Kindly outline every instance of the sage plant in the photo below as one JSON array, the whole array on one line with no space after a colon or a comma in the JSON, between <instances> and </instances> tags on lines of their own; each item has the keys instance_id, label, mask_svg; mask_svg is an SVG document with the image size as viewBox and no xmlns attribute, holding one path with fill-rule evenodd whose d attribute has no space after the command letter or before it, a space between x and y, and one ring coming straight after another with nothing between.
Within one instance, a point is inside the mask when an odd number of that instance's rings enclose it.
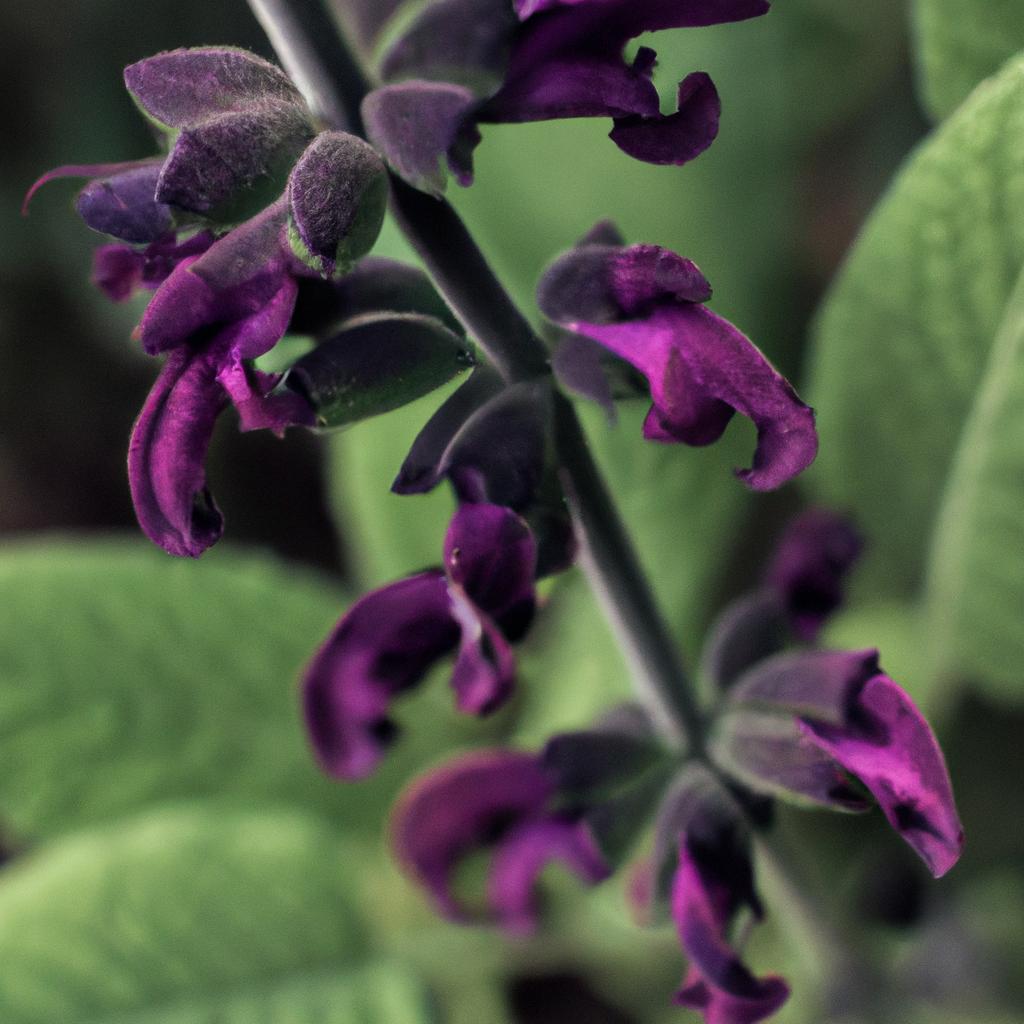
<instances>
[{"instance_id":1,"label":"sage plant","mask_svg":"<svg viewBox=\"0 0 1024 1024\"><path fill-rule=\"evenodd\" d=\"M613 410L617 399L643 394L652 404L637 444L713 445L737 411L756 427L756 448L735 484L763 492L784 486L814 461L818 446L813 413L749 338L710 308L712 286L691 258L620 236L612 221L580 226L580 242L542 272L536 303L548 326L543 341L510 300L443 193L448 175L470 187L480 125L577 117L609 118L612 142L638 161L682 165L710 147L720 127L719 94L703 71L681 75L674 111L663 115L651 77L657 54L643 45L626 61L625 44L645 32L735 22L768 14L767 0L435 0L394 24L395 2L348 0L344 38L314 2L252 0L285 70L238 49L211 47L162 53L126 68L125 85L157 135L158 155L137 162L56 168L32 188L60 175L89 178L76 203L85 224L112 239L95 253L94 281L115 302L145 288L153 293L134 335L145 352L164 361L127 446L131 493L143 533L172 555L198 557L221 537L225 521L207 485L204 462L217 416L233 404L242 430L330 429L388 411L466 375L414 438L393 487L401 495L449 486L457 504L435 566L366 594L345 612L305 670L302 695L312 749L325 773L350 781L372 774L399 738L391 707L447 658L457 709L481 717L507 703L516 688L516 649L545 610L537 582L582 563L629 658L637 696L580 731L552 735L541 750L484 749L456 757L411 784L394 809L394 852L444 915L528 934L539 926L538 879L549 862L560 862L589 886L629 869L638 917L674 922L688 967L675 1001L715 1024L748 1024L773 1016L790 993L782 977L755 977L742 958L740 918L765 915L756 885L757 841L770 832L775 800L858 813L876 805L936 877L953 867L964 841L943 757L928 723L873 650L832 650L818 644L862 545L853 524L834 512L812 508L792 522L756 588L721 611L705 639L699 674L709 684L701 696L687 673L588 447L569 394ZM388 205L428 272L372 255ZM468 853L486 846L492 854L482 907L464 899L455 878ZM280 374L255 365L288 333L313 336L317 344Z\"/></svg>"}]
</instances>

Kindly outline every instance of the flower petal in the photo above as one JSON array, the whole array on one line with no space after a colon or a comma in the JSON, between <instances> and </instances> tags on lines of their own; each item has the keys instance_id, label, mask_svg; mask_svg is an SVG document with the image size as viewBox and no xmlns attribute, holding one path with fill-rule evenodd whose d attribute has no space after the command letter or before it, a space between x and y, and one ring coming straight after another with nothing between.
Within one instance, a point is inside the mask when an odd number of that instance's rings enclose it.
<instances>
[{"instance_id":1,"label":"flower petal","mask_svg":"<svg viewBox=\"0 0 1024 1024\"><path fill-rule=\"evenodd\" d=\"M794 632L805 642L813 641L829 616L842 605L844 580L860 554L863 544L862 538L847 518L822 508L811 508L800 515L790 524L778 545L765 575L765 582L782 596Z\"/></svg>"},{"instance_id":2,"label":"flower petal","mask_svg":"<svg viewBox=\"0 0 1024 1024\"><path fill-rule=\"evenodd\" d=\"M537 917L535 890L540 874L551 862L560 862L587 884L594 885L608 877L610 872L584 822L555 817L545 817L517 826L499 842L492 864L488 887L489 901L505 930L526 936L535 930Z\"/></svg>"},{"instance_id":3,"label":"flower petal","mask_svg":"<svg viewBox=\"0 0 1024 1024\"><path fill-rule=\"evenodd\" d=\"M669 115L617 117L610 135L611 140L627 154L644 162L661 165L680 165L696 158L712 144L718 134L721 106L717 91L710 77L705 72L693 72L680 83L677 95L677 111Z\"/></svg>"},{"instance_id":4,"label":"flower petal","mask_svg":"<svg viewBox=\"0 0 1024 1024\"><path fill-rule=\"evenodd\" d=\"M672 890L672 912L690 967L675 1002L703 1012L707 1024L753 1024L774 1014L788 998L789 988L781 978L770 976L759 979L752 974L726 940L726 932L734 911L752 892L751 867L743 855L731 850L704 850L685 840L681 843L679 861Z\"/></svg>"},{"instance_id":5,"label":"flower petal","mask_svg":"<svg viewBox=\"0 0 1024 1024\"><path fill-rule=\"evenodd\" d=\"M451 587L452 613L461 628L459 653L454 666L451 683L456 695L458 709L465 713L483 716L490 713L506 701L511 694L515 679L515 659L509 643L491 617L482 612L455 587Z\"/></svg>"},{"instance_id":6,"label":"flower petal","mask_svg":"<svg viewBox=\"0 0 1024 1024\"><path fill-rule=\"evenodd\" d=\"M462 589L472 602L498 622L513 639L521 636L532 616L534 604L534 575L536 564L536 547L532 534L524 521L510 509L490 504L463 504L453 516L445 539L444 562L449 577L456 586Z\"/></svg>"},{"instance_id":7,"label":"flower petal","mask_svg":"<svg viewBox=\"0 0 1024 1024\"><path fill-rule=\"evenodd\" d=\"M446 166L463 186L472 182L472 151L481 139L471 115L479 102L472 91L461 85L415 79L384 86L369 93L363 101L362 110L369 140L380 151L397 174L414 187L439 195L445 190Z\"/></svg>"},{"instance_id":8,"label":"flower petal","mask_svg":"<svg viewBox=\"0 0 1024 1024\"><path fill-rule=\"evenodd\" d=\"M284 310L289 302L294 306L296 287L288 274L281 248L281 235L287 214L283 203L278 204L217 240L203 254L182 260L158 289L146 309L136 331L146 352L156 354L186 343L202 331L251 317L252 344L246 344L246 357L253 358L273 345L281 335L267 344L266 330L280 326ZM280 333L288 326L285 318Z\"/></svg>"},{"instance_id":9,"label":"flower petal","mask_svg":"<svg viewBox=\"0 0 1024 1024\"><path fill-rule=\"evenodd\" d=\"M887 676L879 674L863 683L844 725L835 725L803 717L799 723L805 736L862 782L875 797L892 826L923 859L935 877L941 877L956 863L962 851L963 835L943 754L928 724L907 694Z\"/></svg>"},{"instance_id":10,"label":"flower petal","mask_svg":"<svg viewBox=\"0 0 1024 1024\"><path fill-rule=\"evenodd\" d=\"M393 812L392 841L399 860L406 870L431 893L443 914L458 919L468 916L451 889L452 877L462 858L473 850L500 840L501 834L516 824L540 815L554 791L536 756L508 750L479 751L450 761L418 779L401 796Z\"/></svg>"},{"instance_id":11,"label":"flower petal","mask_svg":"<svg viewBox=\"0 0 1024 1024\"><path fill-rule=\"evenodd\" d=\"M419 683L433 664L458 645L459 629L452 615L445 574L434 569L397 582L365 595L345 614L306 670L303 687L306 722L316 754L325 771L339 778L358 779L372 773L396 730L388 715L392 699Z\"/></svg>"},{"instance_id":12,"label":"flower petal","mask_svg":"<svg viewBox=\"0 0 1024 1024\"><path fill-rule=\"evenodd\" d=\"M735 410L750 418L758 429L758 442L751 469L737 470L737 476L754 490L774 490L805 469L813 460L818 450L813 411L799 400L789 383L775 370L756 347L730 323L699 305L659 305L645 319L613 324L569 323L568 328L596 340L644 373L650 385L654 407L643 432L648 439L702 445L717 441Z\"/></svg>"},{"instance_id":13,"label":"flower petal","mask_svg":"<svg viewBox=\"0 0 1024 1024\"><path fill-rule=\"evenodd\" d=\"M218 379L228 394L239 415L239 427L244 432L266 428L281 438L287 428L293 426L314 427L316 420L314 412L302 397L290 389L274 392L283 375L264 373L247 364L236 354L220 368Z\"/></svg>"},{"instance_id":14,"label":"flower petal","mask_svg":"<svg viewBox=\"0 0 1024 1024\"><path fill-rule=\"evenodd\" d=\"M216 378L217 364L209 351L197 352L182 348L170 354L136 422L129 445L128 464L131 493L141 528L150 539L174 556L197 557L218 540L223 531L223 519L206 485L204 462L216 420L226 403L226 397Z\"/></svg>"},{"instance_id":15,"label":"flower petal","mask_svg":"<svg viewBox=\"0 0 1024 1024\"><path fill-rule=\"evenodd\" d=\"M156 240L143 249L121 244L102 245L94 252L92 280L112 301L124 301L139 287L154 289L164 282L182 260L203 253L216 239L208 230L195 234L179 243L173 234Z\"/></svg>"}]
</instances>

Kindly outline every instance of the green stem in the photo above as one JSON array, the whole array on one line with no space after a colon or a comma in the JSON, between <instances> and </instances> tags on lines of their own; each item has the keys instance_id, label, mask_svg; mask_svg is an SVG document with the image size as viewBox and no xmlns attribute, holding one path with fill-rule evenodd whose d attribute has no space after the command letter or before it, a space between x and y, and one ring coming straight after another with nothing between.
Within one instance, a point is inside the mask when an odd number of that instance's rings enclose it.
<instances>
[{"instance_id":1,"label":"green stem","mask_svg":"<svg viewBox=\"0 0 1024 1024\"><path fill-rule=\"evenodd\" d=\"M676 748L687 747L693 755L703 752L703 719L675 644L658 608L634 549L592 455L572 404L559 393L555 400L555 436L563 478L583 544L583 565L630 663L637 693L665 740ZM392 177L392 211L444 296L508 383L550 375L547 349L508 295L455 210L444 200L427 195ZM280 58L316 114L329 126L361 132L360 104L371 86L362 70L318 0L248 0Z\"/></svg>"}]
</instances>

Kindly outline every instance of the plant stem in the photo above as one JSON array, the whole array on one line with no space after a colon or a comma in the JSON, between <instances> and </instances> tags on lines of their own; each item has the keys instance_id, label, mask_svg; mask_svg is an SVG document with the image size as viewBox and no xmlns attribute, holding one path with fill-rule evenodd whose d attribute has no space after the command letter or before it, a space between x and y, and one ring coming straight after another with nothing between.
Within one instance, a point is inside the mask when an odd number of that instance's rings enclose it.
<instances>
[{"instance_id":1,"label":"plant stem","mask_svg":"<svg viewBox=\"0 0 1024 1024\"><path fill-rule=\"evenodd\" d=\"M555 393L555 433L562 474L583 543L584 567L630 663L637 693L667 743L698 755L703 752L703 719L673 639L659 611L632 544L591 453L571 402ZM512 382L550 375L547 349L505 291L456 211L444 200L425 195L392 175L392 211L443 294L506 381ZM371 85L318 0L248 0L283 63L317 115L330 127L361 131L360 104Z\"/></svg>"}]
</instances>

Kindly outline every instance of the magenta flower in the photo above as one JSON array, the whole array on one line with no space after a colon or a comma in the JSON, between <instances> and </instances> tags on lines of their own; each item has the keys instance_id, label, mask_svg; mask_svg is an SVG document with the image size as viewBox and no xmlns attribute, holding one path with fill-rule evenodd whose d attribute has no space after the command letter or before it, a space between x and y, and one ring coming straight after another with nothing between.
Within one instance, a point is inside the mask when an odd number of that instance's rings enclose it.
<instances>
[{"instance_id":1,"label":"magenta flower","mask_svg":"<svg viewBox=\"0 0 1024 1024\"><path fill-rule=\"evenodd\" d=\"M422 777L404 793L394 811L392 838L399 860L413 878L429 891L443 915L465 921L472 914L454 892L453 877L463 857L484 846L494 848L486 894L489 911L506 930L525 935L535 929L537 917L536 884L543 869L552 862L561 862L587 884L596 884L610 873L584 823L572 814L553 810L556 789L537 756L508 750L489 750L458 757Z\"/></svg>"},{"instance_id":2,"label":"magenta flower","mask_svg":"<svg viewBox=\"0 0 1024 1024\"><path fill-rule=\"evenodd\" d=\"M524 635L534 612L535 541L525 523L509 509L487 504L466 504L454 514L444 543L444 568L428 570L363 596L343 617L308 667L304 682L305 717L316 754L327 773L344 778L361 778L374 770L396 730L388 715L394 698L419 683L436 661L457 650L452 680L459 710L480 716L493 710L509 697L514 681L515 665L510 643Z\"/></svg>"},{"instance_id":3,"label":"magenta flower","mask_svg":"<svg viewBox=\"0 0 1024 1024\"><path fill-rule=\"evenodd\" d=\"M671 908L681 943L688 959L688 970L675 1000L677 1004L701 1011L707 1024L753 1024L773 1015L789 997L789 986L778 976L754 977L728 941L729 927L739 909L746 904L757 919L764 915L754 890L752 868L746 854L720 843L707 848L685 836L680 841L679 860L672 887Z\"/></svg>"},{"instance_id":4,"label":"magenta flower","mask_svg":"<svg viewBox=\"0 0 1024 1024\"><path fill-rule=\"evenodd\" d=\"M655 245L617 245L607 225L602 225L549 268L539 284L538 299L543 314L562 327L593 340L641 372L649 383L653 406L643 428L646 439L706 446L720 437L736 411L750 418L757 428L758 440L752 468L737 471L738 477L755 490L773 490L804 470L813 460L818 449L813 411L799 399L789 384L739 330L704 306L712 290L697 265Z\"/></svg>"},{"instance_id":5,"label":"magenta flower","mask_svg":"<svg viewBox=\"0 0 1024 1024\"><path fill-rule=\"evenodd\" d=\"M710 145L717 133L721 103L711 79L701 71L685 77L678 88L676 113L662 116L652 74L657 54L643 46L630 64L622 57L626 42L647 31L734 22L762 15L770 8L766 0L569 0L523 0L510 6L507 0L440 0L428 6L387 50L379 65L385 85L368 96L362 108L370 137L400 175L418 187L439 191L444 187L443 161L463 185L472 180L472 152L480 138L478 124L537 121L570 117L610 117L613 121L612 140L629 155L654 164L682 164L694 158ZM371 35L379 31L384 20L360 18L360 31Z\"/></svg>"}]
</instances>

